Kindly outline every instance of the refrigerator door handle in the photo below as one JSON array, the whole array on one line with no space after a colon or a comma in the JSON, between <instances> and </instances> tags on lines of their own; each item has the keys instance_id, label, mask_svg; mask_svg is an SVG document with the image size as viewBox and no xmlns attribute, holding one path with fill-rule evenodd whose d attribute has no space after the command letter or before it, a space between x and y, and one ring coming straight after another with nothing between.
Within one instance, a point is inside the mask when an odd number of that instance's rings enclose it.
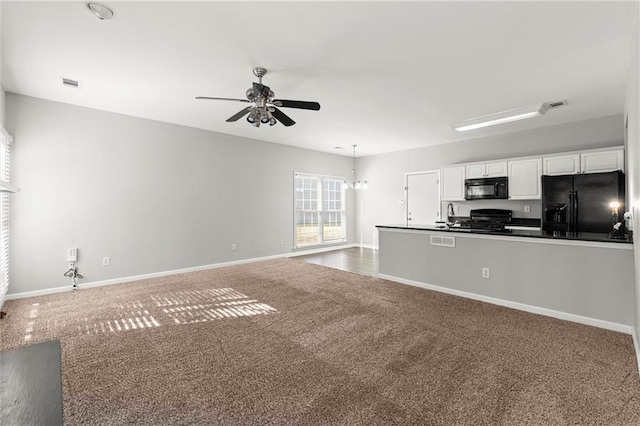
<instances>
[{"instance_id":1,"label":"refrigerator door handle","mask_svg":"<svg viewBox=\"0 0 640 426\"><path fill-rule=\"evenodd\" d=\"M578 224L579 212L579 206L578 191L574 191L574 227L573 231L575 232L579 232Z\"/></svg>"},{"instance_id":2,"label":"refrigerator door handle","mask_svg":"<svg viewBox=\"0 0 640 426\"><path fill-rule=\"evenodd\" d=\"M567 206L569 206L568 212L567 213L567 217L568 225L566 230L570 232L571 231L573 231L574 221L574 214L575 208L573 199L573 195L572 191L568 191L568 202Z\"/></svg>"}]
</instances>

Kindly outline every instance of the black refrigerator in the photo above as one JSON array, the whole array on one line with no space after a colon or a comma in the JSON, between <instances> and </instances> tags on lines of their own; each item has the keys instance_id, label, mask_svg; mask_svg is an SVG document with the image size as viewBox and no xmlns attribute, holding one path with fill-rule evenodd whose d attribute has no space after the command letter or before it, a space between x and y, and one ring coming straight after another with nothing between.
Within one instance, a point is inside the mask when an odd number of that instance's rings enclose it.
<instances>
[{"instance_id":1,"label":"black refrigerator","mask_svg":"<svg viewBox=\"0 0 640 426\"><path fill-rule=\"evenodd\" d=\"M542 230L547 231L574 232L610 232L616 220L621 221L624 210L625 194L625 182L623 172L619 171L614 172L552 176L542 176ZM617 209L612 207L613 202L620 203Z\"/></svg>"}]
</instances>

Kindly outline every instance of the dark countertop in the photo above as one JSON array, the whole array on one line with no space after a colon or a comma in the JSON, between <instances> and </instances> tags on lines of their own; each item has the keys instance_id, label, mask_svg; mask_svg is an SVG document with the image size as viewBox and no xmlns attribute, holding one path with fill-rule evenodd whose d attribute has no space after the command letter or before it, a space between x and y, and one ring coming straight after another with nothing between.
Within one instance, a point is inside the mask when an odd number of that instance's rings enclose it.
<instances>
[{"instance_id":1,"label":"dark countertop","mask_svg":"<svg viewBox=\"0 0 640 426\"><path fill-rule=\"evenodd\" d=\"M434 226L413 225L409 226L401 224L395 224L391 225L376 225L377 228L416 230L445 232L471 234L503 236L510 237L526 237L550 239L561 240L574 240L631 244L632 240L628 235L625 239L614 238L610 238L608 233L570 232L554 233L538 230L515 229L504 231L494 231L473 229L453 227L441 228Z\"/></svg>"}]
</instances>

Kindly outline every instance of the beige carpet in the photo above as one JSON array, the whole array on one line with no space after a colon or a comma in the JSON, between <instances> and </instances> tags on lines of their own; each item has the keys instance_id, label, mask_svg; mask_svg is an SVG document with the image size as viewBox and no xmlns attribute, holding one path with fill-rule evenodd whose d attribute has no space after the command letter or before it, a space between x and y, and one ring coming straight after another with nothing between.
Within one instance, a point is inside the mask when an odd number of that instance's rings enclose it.
<instances>
[{"instance_id":1,"label":"beige carpet","mask_svg":"<svg viewBox=\"0 0 640 426\"><path fill-rule=\"evenodd\" d=\"M7 302L8 316L0 321L1 348L5 350L54 339L61 340L64 413L67 425L161 424L298 425L316 424L371 425L377 424L470 425L640 425L640 383L631 336L562 321L289 259L282 259L80 291Z\"/></svg>"}]
</instances>

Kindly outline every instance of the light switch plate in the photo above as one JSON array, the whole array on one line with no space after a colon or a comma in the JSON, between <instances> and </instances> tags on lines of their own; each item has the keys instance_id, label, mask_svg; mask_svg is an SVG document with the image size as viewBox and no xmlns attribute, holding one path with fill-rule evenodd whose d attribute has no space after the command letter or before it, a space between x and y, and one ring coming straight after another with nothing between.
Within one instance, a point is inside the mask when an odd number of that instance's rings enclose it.
<instances>
[{"instance_id":1,"label":"light switch plate","mask_svg":"<svg viewBox=\"0 0 640 426\"><path fill-rule=\"evenodd\" d=\"M78 249L76 248L69 248L68 252L68 256L67 261L70 262L76 262L77 260L77 255Z\"/></svg>"}]
</instances>

